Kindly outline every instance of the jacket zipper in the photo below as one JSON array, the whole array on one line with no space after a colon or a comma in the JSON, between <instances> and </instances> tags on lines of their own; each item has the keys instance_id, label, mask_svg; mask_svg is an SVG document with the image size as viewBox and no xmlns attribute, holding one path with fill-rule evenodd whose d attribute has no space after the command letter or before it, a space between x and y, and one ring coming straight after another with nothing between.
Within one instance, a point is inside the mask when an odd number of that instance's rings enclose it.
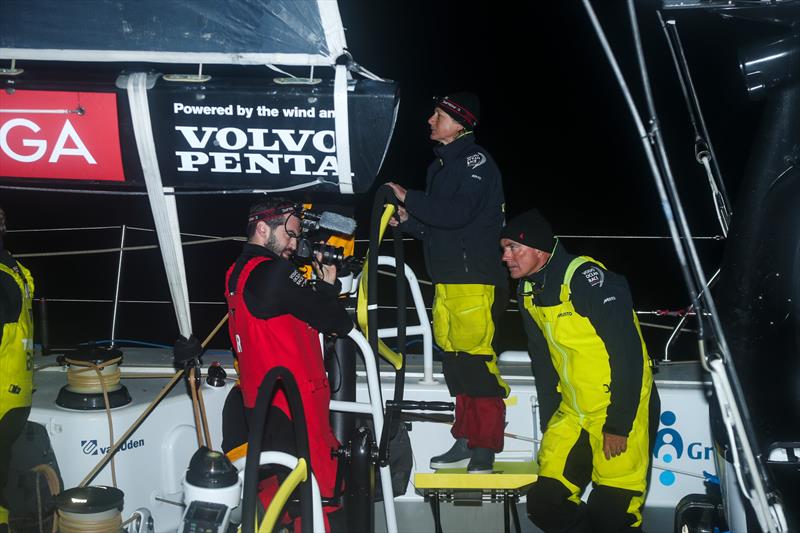
<instances>
[{"instance_id":1,"label":"jacket zipper","mask_svg":"<svg viewBox=\"0 0 800 533\"><path fill-rule=\"evenodd\" d=\"M552 346L554 346L562 356L562 373L565 384L571 392L572 406L579 416L580 421L583 421L584 416L577 404L576 390L569 380L569 373L567 367L567 355L560 345L555 341L553 336L550 322L545 322L545 327Z\"/></svg>"}]
</instances>

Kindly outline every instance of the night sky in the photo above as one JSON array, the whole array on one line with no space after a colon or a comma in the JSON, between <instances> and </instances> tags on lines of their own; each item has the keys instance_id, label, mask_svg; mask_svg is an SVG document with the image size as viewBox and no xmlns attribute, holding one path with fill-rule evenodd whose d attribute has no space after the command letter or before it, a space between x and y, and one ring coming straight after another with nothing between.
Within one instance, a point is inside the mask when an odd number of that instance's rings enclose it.
<instances>
[{"instance_id":1,"label":"night sky","mask_svg":"<svg viewBox=\"0 0 800 533\"><path fill-rule=\"evenodd\" d=\"M478 140L494 156L503 174L509 215L538 206L561 235L667 235L667 227L633 122L580 1L519 2L367 1L345 0L339 5L353 59L378 75L397 81L401 91L400 111L392 143L375 185L394 180L410 188L423 188L425 169L432 157L427 120L432 110L432 97L464 89L478 93L482 104ZM749 101L738 65L737 48L755 37L768 36L771 31L747 21L724 21L716 14L692 13L677 20L728 191L734 202L760 112L759 103ZM650 3L644 2L639 15L665 138L692 229L696 235L720 235L705 175L693 158L693 135L664 38ZM571 239L563 239L569 251L590 255L628 277L638 310L675 309L687 306L688 299L670 241ZM0 191L12 228L56 227L127 224L153 228L146 198L109 198ZM107 254L96 259L24 260L37 276L39 295L51 298L112 298L114 277L117 255ZM250 197L178 199L182 231L201 234L241 235ZM239 245L232 243L185 249L191 300L221 301L223 273L238 253ZM110 305L52 305L53 343L69 343L108 337ZM594 2L640 107L644 109L625 2ZM163 269L156 251L128 254L121 297L168 299ZM147 310L123 305L117 337L171 343L178 331L168 306ZM8 236L8 247L16 253L119 245L118 232L97 230L87 242L67 236ZM202 339L224 313L224 306L194 306L195 329ZM709 276L719 263L722 243L702 241L697 245ZM359 236L366 236L373 191L353 199L360 225ZM509 348L523 349L516 321L512 317L505 327ZM664 337L650 333L651 353L662 353ZM152 235L135 233L129 244L153 243ZM427 278L421 263L414 265L421 278ZM226 348L226 340L220 336L214 346Z\"/></svg>"}]
</instances>

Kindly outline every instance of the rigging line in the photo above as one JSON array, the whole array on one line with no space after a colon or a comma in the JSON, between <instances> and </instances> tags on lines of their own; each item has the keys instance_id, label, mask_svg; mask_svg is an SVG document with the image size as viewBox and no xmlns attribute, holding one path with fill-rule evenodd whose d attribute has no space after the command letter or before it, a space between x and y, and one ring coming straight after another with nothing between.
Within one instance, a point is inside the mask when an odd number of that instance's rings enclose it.
<instances>
[{"instance_id":1,"label":"rigging line","mask_svg":"<svg viewBox=\"0 0 800 533\"><path fill-rule=\"evenodd\" d=\"M255 194L269 194L294 191L304 189L318 185L329 185L333 187L338 187L337 184L316 179L312 181L288 187L271 189L231 189L200 191L164 191L165 196L222 195ZM35 192L51 192L77 194L104 195L139 196L147 196L147 192L139 191L115 191L65 188L27 186L0 185L0 189L32 191Z\"/></svg>"},{"instance_id":2,"label":"rigging line","mask_svg":"<svg viewBox=\"0 0 800 533\"><path fill-rule=\"evenodd\" d=\"M15 254L15 257L22 258L42 257L63 256L86 255L91 255L107 253L117 253L121 251L136 251L158 249L160 245L142 245L138 246L133 246L97 249L77 250L54 252L46 252L19 254ZM219 242L241 240L241 237L225 237L206 239L201 239L193 241L181 242L182 246L188 246L202 244L209 244Z\"/></svg>"},{"instance_id":3,"label":"rigging line","mask_svg":"<svg viewBox=\"0 0 800 533\"><path fill-rule=\"evenodd\" d=\"M616 239L621 240L665 240L673 238L668 235L605 235L571 234L569 235L555 235L560 239L607 239L612 240ZM692 240L708 240L721 241L725 240L725 235L706 235L704 236L692 236ZM369 239L356 239L355 243L367 243ZM392 242L393 238L386 238L381 242ZM413 241L418 240L413 238L404 238L403 241Z\"/></svg>"},{"instance_id":4,"label":"rigging line","mask_svg":"<svg viewBox=\"0 0 800 533\"><path fill-rule=\"evenodd\" d=\"M111 299L86 299L54 298L45 298L47 299L38 298L33 301L40 301L44 300L48 303L112 303L115 301ZM133 304L167 304L172 305L173 301L157 300L130 300L120 299L118 303ZM223 301L190 301L189 303L193 305L228 305Z\"/></svg>"},{"instance_id":5,"label":"rigging line","mask_svg":"<svg viewBox=\"0 0 800 533\"><path fill-rule=\"evenodd\" d=\"M723 329L712 297L709 292L698 289L708 285L695 247L691 239L691 233L674 177L669 166L666 150L658 125L658 120L651 86L647 70L634 1L628 0L628 9L639 68L648 109L653 127L652 141L658 150L658 159L663 167L664 173L653 174L661 190L668 191L673 205L663 204L664 196L662 198L662 205L667 216L677 214L677 224L671 219L670 228L683 271L690 291L690 298L697 313L705 315L705 308L701 306L702 301L710 314L710 319L720 353L727 368L731 370L731 383L742 405L746 405L742 391L739 385ZM704 342L703 320L698 320L698 335L700 342ZM745 417L746 429L753 435L752 428L749 424L749 418ZM656 155L649 151L651 158Z\"/></svg>"},{"instance_id":6,"label":"rigging line","mask_svg":"<svg viewBox=\"0 0 800 533\"><path fill-rule=\"evenodd\" d=\"M728 226L731 214L730 202L722 175L706 124L700 103L692 78L684 51L682 43L675 20L669 20L667 28L670 30L674 37L674 41L687 82L685 89L691 98L691 102L693 103L702 138L708 149L714 169L715 180L720 188L724 207L727 216ZM660 21L662 19L660 9L657 13ZM678 61L676 56L676 69L678 69ZM670 46L672 49L672 42ZM697 126L695 130L697 133Z\"/></svg>"},{"instance_id":7,"label":"rigging line","mask_svg":"<svg viewBox=\"0 0 800 533\"><path fill-rule=\"evenodd\" d=\"M101 190L79 189L73 189L49 187L16 186L8 185L0 185L0 189L13 190L20 190L38 192L47 192L68 193L79 194L102 195L142 196L147 196L147 192L137 191L109 191Z\"/></svg>"},{"instance_id":8,"label":"rigging line","mask_svg":"<svg viewBox=\"0 0 800 533\"><path fill-rule=\"evenodd\" d=\"M731 213L728 204L727 196L724 185L703 117L699 101L692 81L691 75L678 32L675 20L669 20L665 23L659 10L657 15L669 47L691 123L695 134L695 145L696 159L705 169L718 220L723 233L727 236Z\"/></svg>"},{"instance_id":9,"label":"rigging line","mask_svg":"<svg viewBox=\"0 0 800 533\"><path fill-rule=\"evenodd\" d=\"M647 240L656 240L671 239L671 236L643 235L558 235L557 238L573 238L596 239L617 239L624 240L628 239ZM721 241L725 239L725 236L721 235L710 235L708 236L692 236L691 239L696 240L712 240Z\"/></svg>"},{"instance_id":10,"label":"rigging line","mask_svg":"<svg viewBox=\"0 0 800 533\"><path fill-rule=\"evenodd\" d=\"M708 364L723 366L721 384L715 386L718 392L725 388L729 388L733 401L730 407L730 414L737 424L735 428L726 422L726 430L739 436L740 450L734 450L734 456L741 452L749 475L753 492L752 507L760 524L772 531L777 529L769 512L773 507L767 499L766 486L769 481L768 473L763 463L757 459L753 451L756 447L753 438L754 433L747 406L713 299L709 293L698 294L697 287L707 285L703 271L693 243L689 240L684 241L685 251L679 245L677 227L673 222L670 226L678 253L686 252L691 263L686 262L686 257L682 257L681 268L686 276L692 302L699 313L705 310L700 303L705 304L711 314L710 318L711 328L716 338L717 358ZM658 161L664 172L654 175L661 189L668 188L670 199L675 205L661 205L669 219L673 207L678 216L681 234L690 238L691 233L668 161L665 146L658 127L658 120L646 65L634 0L628 0L627 4L637 59L651 122L653 135L651 139L658 151ZM703 351L705 340L702 320L697 320L699 348ZM698 285L689 284L691 280ZM651 151L649 157L654 157Z\"/></svg>"},{"instance_id":11,"label":"rigging line","mask_svg":"<svg viewBox=\"0 0 800 533\"><path fill-rule=\"evenodd\" d=\"M201 234L184 232L180 232L179 235L186 237L192 237L212 239L218 239L223 238L231 240L237 240L243 242L247 241L247 237L241 236L238 237L234 236L223 237L223 236L207 234ZM147 228L134 226L127 226L128 230L133 230L145 232L155 232L155 229L151 228ZM121 226L116 226L114 227L118 228Z\"/></svg>"},{"instance_id":12,"label":"rigging line","mask_svg":"<svg viewBox=\"0 0 800 533\"><path fill-rule=\"evenodd\" d=\"M698 282L696 269L691 269L689 265L693 249L692 242L684 241L690 234L672 176L660 131L651 87L645 64L644 54L636 14L635 5L629 0L628 9L637 61L649 116L650 130L646 131L638 110L633 100L626 82L606 41L604 43L605 52L614 69L619 84L622 88L638 129L658 191L664 213L690 296L690 300L694 302L698 300L698 285L705 285ZM596 16L593 22L599 36L602 30ZM701 321L699 332L700 338L704 339ZM584 0L587 9L592 9L588 0Z\"/></svg>"},{"instance_id":13,"label":"rigging line","mask_svg":"<svg viewBox=\"0 0 800 533\"><path fill-rule=\"evenodd\" d=\"M95 230L120 229L121 225L116 225L114 226L99 226L77 227L55 228L22 229L11 230L7 230L7 233L28 233L45 232L68 231L79 231L84 230L88 231Z\"/></svg>"},{"instance_id":14,"label":"rigging line","mask_svg":"<svg viewBox=\"0 0 800 533\"><path fill-rule=\"evenodd\" d=\"M687 109L689 115L689 119L695 134L696 138L702 138L698 127L696 115L690 97L685 76L688 74L685 62L682 63L677 56L676 46L673 40L677 38L676 22L673 18L665 22L660 11L658 9L657 14L658 19L668 45L673 62Z\"/></svg>"}]
</instances>

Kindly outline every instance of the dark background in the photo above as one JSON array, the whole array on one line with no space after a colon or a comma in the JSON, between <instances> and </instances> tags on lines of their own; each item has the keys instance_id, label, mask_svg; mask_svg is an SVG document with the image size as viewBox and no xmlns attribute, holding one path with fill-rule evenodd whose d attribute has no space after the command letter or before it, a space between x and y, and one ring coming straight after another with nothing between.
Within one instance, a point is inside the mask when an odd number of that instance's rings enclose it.
<instances>
[{"instance_id":1,"label":"dark background","mask_svg":"<svg viewBox=\"0 0 800 533\"><path fill-rule=\"evenodd\" d=\"M359 239L367 236L374 187L391 179L411 188L424 187L424 170L432 157L427 120L432 111L432 96L463 90L479 93L482 104L478 140L495 158L503 174L508 212L511 216L534 206L542 210L561 236L667 236L668 231L636 129L580 1L549 2L504 2L354 1L339 3L349 47L356 61L377 74L398 81L401 92L400 112L387 158L371 192L344 201L355 207ZM734 201L760 111L759 103L749 101L738 66L737 49L753 39L768 36L773 30L748 21L724 20L717 14L695 12L678 16L679 27L728 192ZM705 175L694 159L693 135L664 38L650 3L640 3L640 22L663 131L690 224L696 236L721 235ZM563 238L568 250L593 256L629 279L637 310L676 309L687 307L688 299L670 240ZM11 229L127 225L153 228L147 197L113 197L0 190L0 203L6 209ZM35 273L39 298L113 299L118 254L101 255L21 259ZM247 208L255 197L178 198L182 232L226 236L243 235ZM111 337L111 304L51 302L49 308L51 344L64 345ZM221 302L224 272L237 255L241 244L231 242L184 248L191 301ZM116 337L171 345L178 332L171 305L121 304ZM119 229L84 232L10 233L5 244L16 254L119 246ZM170 299L160 255L153 250L126 253L120 298L143 300ZM625 2L594 2L640 108L644 110ZM191 306L195 333L203 339L224 314L225 306L210 303ZM518 316L510 311L500 330L503 349L525 349ZM709 278L718 266L724 242L699 239L697 246ZM645 326L644 330L652 355L661 356L668 331ZM422 280L426 278L417 243L408 243L409 262ZM671 354L684 359L695 355L691 335L685 335ZM155 244L154 233L129 232L127 245ZM677 319L642 316L642 322L672 325ZM225 331L211 343L216 348L228 347ZM271 71L252 69L250 75L271 76ZM366 245L360 242L356 251L363 254ZM422 289L429 302L431 290Z\"/></svg>"}]
</instances>

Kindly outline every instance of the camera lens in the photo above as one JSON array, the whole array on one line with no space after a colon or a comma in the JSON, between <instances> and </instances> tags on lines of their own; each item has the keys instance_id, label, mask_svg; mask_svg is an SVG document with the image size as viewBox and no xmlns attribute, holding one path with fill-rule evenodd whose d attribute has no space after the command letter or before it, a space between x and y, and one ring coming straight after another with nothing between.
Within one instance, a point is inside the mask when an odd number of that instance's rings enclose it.
<instances>
[{"instance_id":1,"label":"camera lens","mask_svg":"<svg viewBox=\"0 0 800 533\"><path fill-rule=\"evenodd\" d=\"M322 258L322 263L328 265L341 265L345 258L344 255L344 249L341 247L336 247L322 243L319 243L314 246L314 251L320 253Z\"/></svg>"}]
</instances>

